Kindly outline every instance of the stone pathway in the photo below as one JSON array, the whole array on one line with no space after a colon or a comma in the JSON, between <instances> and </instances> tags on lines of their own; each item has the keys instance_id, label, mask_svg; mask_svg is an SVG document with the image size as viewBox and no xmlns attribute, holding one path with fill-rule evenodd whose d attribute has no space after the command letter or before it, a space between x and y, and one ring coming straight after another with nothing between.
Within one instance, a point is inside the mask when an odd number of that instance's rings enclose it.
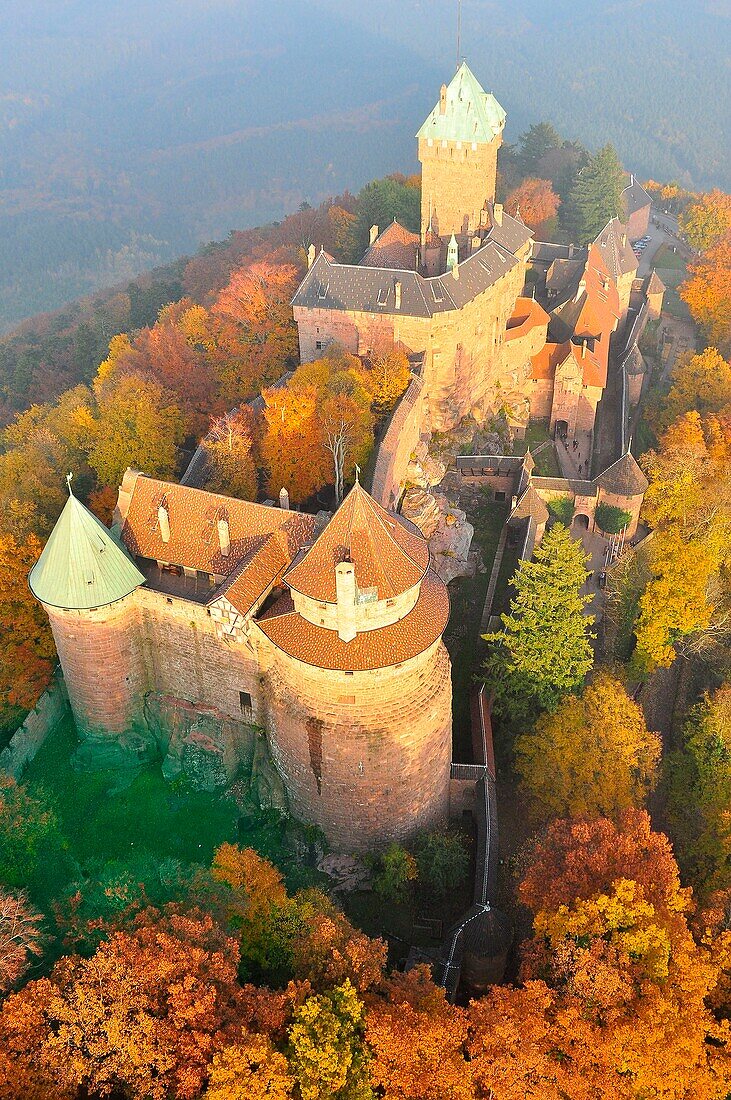
<instances>
[{"instance_id":1,"label":"stone pathway","mask_svg":"<svg viewBox=\"0 0 731 1100\"><path fill-rule=\"evenodd\" d=\"M571 438L568 439L568 450L562 440L557 438L555 448L563 477L574 480L582 478L587 480L591 479L591 460L593 441L591 432L580 431L575 434L579 446L574 450ZM579 473L580 463L583 471Z\"/></svg>"},{"instance_id":2,"label":"stone pathway","mask_svg":"<svg viewBox=\"0 0 731 1100\"><path fill-rule=\"evenodd\" d=\"M507 537L508 528L506 523L503 527L497 547L489 582L480 625L480 634L488 633L488 627L496 588Z\"/></svg>"}]
</instances>

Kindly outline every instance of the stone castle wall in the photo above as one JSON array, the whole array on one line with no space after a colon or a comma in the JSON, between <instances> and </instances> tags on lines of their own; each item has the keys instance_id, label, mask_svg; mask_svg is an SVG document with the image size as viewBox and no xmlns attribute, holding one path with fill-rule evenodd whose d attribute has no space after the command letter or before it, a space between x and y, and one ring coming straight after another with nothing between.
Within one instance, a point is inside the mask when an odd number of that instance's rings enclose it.
<instances>
[{"instance_id":1,"label":"stone castle wall","mask_svg":"<svg viewBox=\"0 0 731 1100\"><path fill-rule=\"evenodd\" d=\"M423 383L420 378L414 377L395 409L386 432L379 446L375 461L371 492L375 499L385 508L394 507L400 498L410 460L422 435L429 430L428 407L426 402Z\"/></svg>"},{"instance_id":2,"label":"stone castle wall","mask_svg":"<svg viewBox=\"0 0 731 1100\"><path fill-rule=\"evenodd\" d=\"M273 755L287 788L294 814L321 827L334 849L370 850L448 819L451 748L451 682L449 658L441 640L421 655L396 667L352 674L318 669L296 661L273 647L259 632L257 644L267 685L267 722Z\"/></svg>"},{"instance_id":3,"label":"stone castle wall","mask_svg":"<svg viewBox=\"0 0 731 1100\"><path fill-rule=\"evenodd\" d=\"M432 429L439 431L450 430L464 416L474 413L481 420L504 406L528 405L530 363L520 350L506 350L505 337L506 325L524 285L525 263L519 263L484 292L459 310L446 311L427 318L408 317L397 314L374 315L366 312L295 308L294 312L299 331L302 362L313 361L329 343L336 342L353 354L365 355L381 346L400 345L410 352L425 354L423 378Z\"/></svg>"},{"instance_id":4,"label":"stone castle wall","mask_svg":"<svg viewBox=\"0 0 731 1100\"><path fill-rule=\"evenodd\" d=\"M443 238L473 232L480 226L480 214L486 201L493 202L495 195L498 150L502 140L498 136L489 144L441 141L423 138L419 140L418 155L422 165L421 181L422 207L421 213L422 237L428 229L430 218L434 232Z\"/></svg>"}]
</instances>

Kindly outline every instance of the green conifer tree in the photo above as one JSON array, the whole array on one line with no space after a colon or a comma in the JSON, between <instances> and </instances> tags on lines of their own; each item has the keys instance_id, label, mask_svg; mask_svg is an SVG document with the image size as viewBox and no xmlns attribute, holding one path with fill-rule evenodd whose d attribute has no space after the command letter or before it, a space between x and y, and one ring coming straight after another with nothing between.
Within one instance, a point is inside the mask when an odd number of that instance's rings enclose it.
<instances>
[{"instance_id":1,"label":"green conifer tree","mask_svg":"<svg viewBox=\"0 0 731 1100\"><path fill-rule=\"evenodd\" d=\"M540 712L554 710L563 696L579 689L593 662L590 626L594 618L583 613L591 597L580 595L586 579L586 557L580 543L573 540L564 525L556 524L546 534L532 561L523 561L512 582L516 594L511 601L509 614L502 614L503 630L483 636L490 646L484 667L486 683L495 696L495 704L502 716L517 724L532 722Z\"/></svg>"},{"instance_id":2,"label":"green conifer tree","mask_svg":"<svg viewBox=\"0 0 731 1100\"><path fill-rule=\"evenodd\" d=\"M580 172L569 199L569 214L574 234L581 245L593 241L609 220L621 213L622 168L615 149L611 144L606 144Z\"/></svg>"}]
</instances>

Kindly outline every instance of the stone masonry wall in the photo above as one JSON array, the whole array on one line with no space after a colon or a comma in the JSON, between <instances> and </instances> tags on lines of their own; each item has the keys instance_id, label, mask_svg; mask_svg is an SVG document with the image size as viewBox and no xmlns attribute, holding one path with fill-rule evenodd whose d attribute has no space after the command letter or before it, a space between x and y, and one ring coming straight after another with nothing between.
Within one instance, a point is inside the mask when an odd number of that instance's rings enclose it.
<instances>
[{"instance_id":1,"label":"stone masonry wall","mask_svg":"<svg viewBox=\"0 0 731 1100\"><path fill-rule=\"evenodd\" d=\"M419 378L413 377L407 389L395 409L387 430L379 446L375 464L371 490L374 497L383 507L390 508L396 504L400 496L411 457L422 435L429 431L428 412L423 383Z\"/></svg>"},{"instance_id":2,"label":"stone masonry wall","mask_svg":"<svg viewBox=\"0 0 731 1100\"><path fill-rule=\"evenodd\" d=\"M71 611L48 607L49 618L76 723L80 733L99 733L112 735L125 732L141 714L142 700L147 689L147 678L141 647L139 609L135 593L111 605L87 611Z\"/></svg>"},{"instance_id":3,"label":"stone masonry wall","mask_svg":"<svg viewBox=\"0 0 731 1100\"><path fill-rule=\"evenodd\" d=\"M486 200L492 202L495 196L497 156L501 140L499 136L489 144L474 145L460 142L443 142L427 139L419 139L419 159L422 165L422 207L421 211L422 235L426 232L431 217L433 230L442 237L475 231L479 227L480 213Z\"/></svg>"},{"instance_id":4,"label":"stone masonry wall","mask_svg":"<svg viewBox=\"0 0 731 1100\"><path fill-rule=\"evenodd\" d=\"M316 669L296 661L276 649L258 632L258 644L267 683L268 728L273 756L284 778L295 815L322 828L333 848L346 851L371 850L447 819L451 752L451 683L449 659L441 640L418 657L398 667L354 674Z\"/></svg>"}]
</instances>

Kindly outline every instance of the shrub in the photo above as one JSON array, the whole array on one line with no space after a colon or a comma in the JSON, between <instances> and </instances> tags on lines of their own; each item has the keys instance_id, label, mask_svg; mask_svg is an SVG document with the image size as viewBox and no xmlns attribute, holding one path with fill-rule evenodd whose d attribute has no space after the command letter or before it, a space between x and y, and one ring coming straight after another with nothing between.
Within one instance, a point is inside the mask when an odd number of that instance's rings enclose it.
<instances>
[{"instance_id":1,"label":"shrub","mask_svg":"<svg viewBox=\"0 0 731 1100\"><path fill-rule=\"evenodd\" d=\"M396 843L392 843L380 858L377 871L374 877L374 889L383 898L396 902L403 900L409 889L409 883L417 879L417 861L411 853Z\"/></svg>"},{"instance_id":2,"label":"shrub","mask_svg":"<svg viewBox=\"0 0 731 1100\"><path fill-rule=\"evenodd\" d=\"M417 842L416 857L419 881L426 886L438 897L443 898L460 886L466 878L469 864L469 857L461 837L457 834L445 831L435 831L425 835Z\"/></svg>"},{"instance_id":3,"label":"shrub","mask_svg":"<svg viewBox=\"0 0 731 1100\"><path fill-rule=\"evenodd\" d=\"M564 495L547 501L547 507L551 517L555 521L561 522L565 527L570 527L573 518L574 508L573 498L567 495Z\"/></svg>"},{"instance_id":4,"label":"shrub","mask_svg":"<svg viewBox=\"0 0 731 1100\"><path fill-rule=\"evenodd\" d=\"M605 503L602 503L597 506L595 516L596 524L601 531L610 534L615 534L620 532L623 528L629 524L632 518L631 512Z\"/></svg>"}]
</instances>

